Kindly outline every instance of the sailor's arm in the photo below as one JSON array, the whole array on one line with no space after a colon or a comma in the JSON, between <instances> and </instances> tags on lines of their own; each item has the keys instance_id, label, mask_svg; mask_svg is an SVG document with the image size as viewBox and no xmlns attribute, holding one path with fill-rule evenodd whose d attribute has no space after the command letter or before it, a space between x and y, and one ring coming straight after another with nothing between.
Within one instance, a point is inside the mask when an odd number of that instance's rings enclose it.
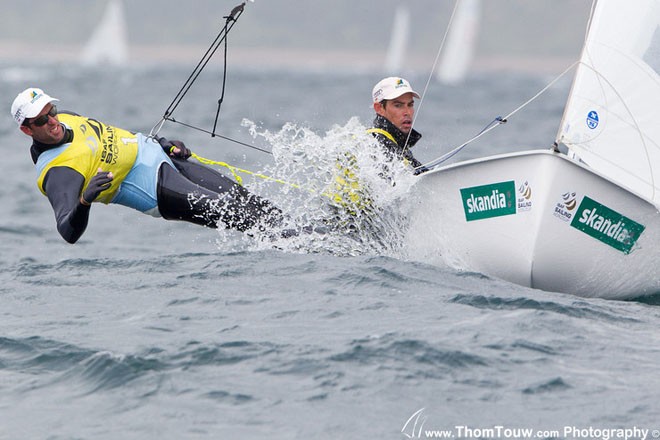
<instances>
[{"instance_id":1,"label":"sailor's arm","mask_svg":"<svg viewBox=\"0 0 660 440\"><path fill-rule=\"evenodd\" d=\"M73 244L81 237L87 227L90 208L90 204L86 205L81 202L80 196L84 183L84 177L79 173L71 168L65 167L55 167L49 170L44 180L43 186L54 212L56 218L58 233L69 243Z\"/></svg>"}]
</instances>

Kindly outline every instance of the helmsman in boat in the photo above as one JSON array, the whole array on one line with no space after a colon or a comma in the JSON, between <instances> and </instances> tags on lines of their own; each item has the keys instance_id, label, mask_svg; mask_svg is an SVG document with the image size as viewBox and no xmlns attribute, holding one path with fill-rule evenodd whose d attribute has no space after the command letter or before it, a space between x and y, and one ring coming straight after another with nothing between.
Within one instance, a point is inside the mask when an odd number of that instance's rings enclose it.
<instances>
[{"instance_id":1,"label":"helmsman in boat","mask_svg":"<svg viewBox=\"0 0 660 440\"><path fill-rule=\"evenodd\" d=\"M366 130L375 137L390 162L401 161L412 170L421 169L422 163L413 156L411 149L423 136L412 127L415 110L415 98L420 99L420 95L413 89L408 81L399 77L387 77L378 82L372 89L373 107L376 113L372 128ZM335 176L331 192L333 204L352 214L363 213L368 213L375 208L369 194L369 190L359 180L357 176L357 164L354 156L349 154L344 157L339 158L337 165L338 171ZM390 180L391 174L389 163L382 163L380 175L384 178Z\"/></svg>"},{"instance_id":2,"label":"helmsman in boat","mask_svg":"<svg viewBox=\"0 0 660 440\"><path fill-rule=\"evenodd\" d=\"M373 105L376 115L373 125L368 131L374 135L389 157L393 160L398 159L414 168L419 167L423 164L412 155L411 148L421 139L422 135L412 127L415 112L414 105L414 98L420 99L420 95L414 91L408 81L399 77L388 77L383 79L375 85L372 91Z\"/></svg>"},{"instance_id":3,"label":"helmsman in boat","mask_svg":"<svg viewBox=\"0 0 660 440\"><path fill-rule=\"evenodd\" d=\"M74 243L81 237L87 227L91 204L95 202L120 204L166 220L181 220L213 228L223 226L244 232L279 225L282 221L282 212L266 200L252 193L225 176L200 164L187 161L192 152L181 142L162 138L156 139L109 125L94 119L69 112L59 112L53 102L59 101L38 88L29 88L18 94L12 104L11 113L20 130L33 139L30 152L37 169L37 185L50 202L55 214L58 231L67 242Z\"/></svg>"}]
</instances>

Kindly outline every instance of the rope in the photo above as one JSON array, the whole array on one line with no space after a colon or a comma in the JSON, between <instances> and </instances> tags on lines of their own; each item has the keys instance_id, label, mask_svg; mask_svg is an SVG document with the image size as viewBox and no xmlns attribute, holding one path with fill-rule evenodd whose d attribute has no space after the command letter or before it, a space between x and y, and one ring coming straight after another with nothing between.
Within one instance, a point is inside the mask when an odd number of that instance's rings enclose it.
<instances>
[{"instance_id":1,"label":"rope","mask_svg":"<svg viewBox=\"0 0 660 440\"><path fill-rule=\"evenodd\" d=\"M576 61L554 79L532 97L504 117L497 117L476 135L470 139L444 155L415 169L415 174L420 174L424 172L429 171L452 157L473 141L478 139L498 126L506 123L509 119L511 117L535 100L544 93L560 79L577 65L580 61Z\"/></svg>"},{"instance_id":2,"label":"rope","mask_svg":"<svg viewBox=\"0 0 660 440\"><path fill-rule=\"evenodd\" d=\"M218 101L218 106L212 133L212 137L216 135L215 133L221 105L224 98L225 85L226 79L227 35L233 27L244 10L245 2L244 2L233 8L229 15L224 17L226 20L222 29L211 44L180 89L166 110L160 121L155 124L150 133L150 137L156 136L166 120L176 122L171 116L220 46L224 41L224 58L223 81L221 95ZM199 129L199 128L188 125L191 128Z\"/></svg>"},{"instance_id":3,"label":"rope","mask_svg":"<svg viewBox=\"0 0 660 440\"><path fill-rule=\"evenodd\" d=\"M232 174L234 178L239 185L243 186L243 178L237 173L242 173L268 181L277 183L325 197L336 200L336 195L326 192L320 192L316 190L293 183L289 182L260 173L253 172L248 170L231 165L225 162L208 159L200 156L193 152L191 152L191 157L203 164L208 165L213 165L227 168ZM174 146L170 149L173 150Z\"/></svg>"},{"instance_id":4,"label":"rope","mask_svg":"<svg viewBox=\"0 0 660 440\"><path fill-rule=\"evenodd\" d=\"M229 141L267 154L272 154L272 152L253 145L242 142L235 139L212 132L208 130L203 129L171 118L163 119L163 120L160 124L164 123L165 120L168 120L198 131ZM150 134L149 137L155 137L155 134Z\"/></svg>"},{"instance_id":5,"label":"rope","mask_svg":"<svg viewBox=\"0 0 660 440\"><path fill-rule=\"evenodd\" d=\"M479 138L493 129L497 126L507 122L507 118L496 117L493 121L484 127L478 134L454 149L442 156L428 163L415 168L414 174L420 174L431 170L452 157L473 141Z\"/></svg>"},{"instance_id":6,"label":"rope","mask_svg":"<svg viewBox=\"0 0 660 440\"><path fill-rule=\"evenodd\" d=\"M207 165L214 165L223 167L228 169L233 175L238 184L242 186L242 177L238 173L246 174L269 181L271 181L289 186L298 189L304 189L300 185L292 183L266 175L259 173L257 173L231 165L221 161L216 161L202 157L194 153L190 153L192 157L201 163ZM315 191L307 189L312 192L316 192Z\"/></svg>"},{"instance_id":7,"label":"rope","mask_svg":"<svg viewBox=\"0 0 660 440\"><path fill-rule=\"evenodd\" d=\"M578 64L579 64L579 61L575 61L552 81L531 98L520 106L503 118L507 119L512 116L520 110L525 107L537 98L551 87L561 78Z\"/></svg>"},{"instance_id":8,"label":"rope","mask_svg":"<svg viewBox=\"0 0 660 440\"><path fill-rule=\"evenodd\" d=\"M213 127L211 136L214 137L218 122L221 108L224 98L226 85L227 71L228 37L227 39L228 32L227 27L230 21L231 20L236 21L236 18L233 17L233 12L237 10L235 9L230 16L226 17L225 29L224 48L223 72L222 81L222 85L221 94L218 100L218 104ZM240 11L242 14L244 3L240 7Z\"/></svg>"},{"instance_id":9,"label":"rope","mask_svg":"<svg viewBox=\"0 0 660 440\"><path fill-rule=\"evenodd\" d=\"M404 145L404 149L408 149L408 144L409 138L415 125L416 120L424 101L424 98L427 92L431 82L442 52L460 2L462 0L457 0L455 4L447 26L439 47L422 93L417 110L413 119L410 132L409 132Z\"/></svg>"}]
</instances>

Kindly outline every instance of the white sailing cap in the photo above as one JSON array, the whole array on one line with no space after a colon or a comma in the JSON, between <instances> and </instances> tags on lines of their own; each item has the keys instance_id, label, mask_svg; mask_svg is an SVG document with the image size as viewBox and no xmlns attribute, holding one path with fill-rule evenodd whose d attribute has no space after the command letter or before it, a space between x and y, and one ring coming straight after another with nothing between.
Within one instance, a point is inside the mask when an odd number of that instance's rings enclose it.
<instances>
[{"instance_id":1,"label":"white sailing cap","mask_svg":"<svg viewBox=\"0 0 660 440\"><path fill-rule=\"evenodd\" d=\"M383 79L374 87L372 92L373 102L376 103L386 100L394 99L406 93L412 93L416 98L420 99L420 95L412 89L409 82L402 78L398 77L388 77Z\"/></svg>"},{"instance_id":2,"label":"white sailing cap","mask_svg":"<svg viewBox=\"0 0 660 440\"><path fill-rule=\"evenodd\" d=\"M32 118L37 116L47 104L59 100L48 95L39 88L28 88L17 95L11 106L11 114L17 124L21 126L26 118Z\"/></svg>"}]
</instances>

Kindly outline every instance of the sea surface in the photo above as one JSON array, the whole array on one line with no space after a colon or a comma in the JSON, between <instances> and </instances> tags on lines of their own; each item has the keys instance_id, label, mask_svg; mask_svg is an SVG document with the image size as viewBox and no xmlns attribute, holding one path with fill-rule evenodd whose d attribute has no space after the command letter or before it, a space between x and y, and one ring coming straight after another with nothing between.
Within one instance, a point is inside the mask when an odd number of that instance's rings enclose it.
<instances>
[{"instance_id":1,"label":"sea surface","mask_svg":"<svg viewBox=\"0 0 660 440\"><path fill-rule=\"evenodd\" d=\"M660 297L613 301L530 289L470 271L418 261L402 241L407 196L415 189L405 179L383 197L398 201L389 222L377 225L381 235L308 234L287 242L156 219L119 206L94 206L86 233L76 245L65 244L56 231L52 210L35 185L35 172L29 156L29 139L18 131L8 112L12 99L27 86L39 86L60 100L57 106L146 134L160 119L189 74L188 68L162 67L83 70L71 65L0 65L0 99L6 110L0 121L2 143L0 188L0 439L396 439L421 438L655 438L659 436ZM247 71L230 69L218 125L219 138L179 124L165 123L159 134L184 141L198 155L316 189L328 169L314 168L328 151L357 142L372 118L370 91L380 74L334 72ZM418 105L415 126L424 135L414 154L428 162L471 138L496 117L509 114L554 78L500 72L476 75L455 86L442 85L420 73L406 75L424 98ZM567 78L457 156L457 160L530 148L549 148L554 140L570 83ZM174 119L211 130L222 89L222 71L209 67L175 110ZM271 199L299 221L313 221L324 212L310 192L246 175L244 185Z\"/></svg>"}]
</instances>

